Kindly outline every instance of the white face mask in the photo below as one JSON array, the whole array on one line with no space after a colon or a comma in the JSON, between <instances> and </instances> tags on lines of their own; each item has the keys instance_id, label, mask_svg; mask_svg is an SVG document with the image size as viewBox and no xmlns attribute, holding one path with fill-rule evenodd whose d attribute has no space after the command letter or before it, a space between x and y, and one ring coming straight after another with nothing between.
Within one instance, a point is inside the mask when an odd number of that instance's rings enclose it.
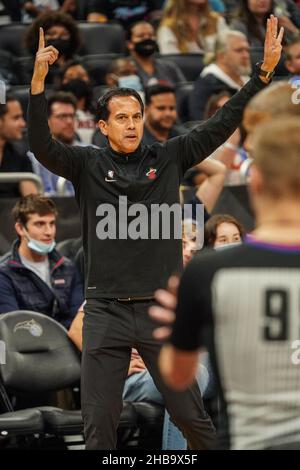
<instances>
[{"instance_id":1,"label":"white face mask","mask_svg":"<svg viewBox=\"0 0 300 470\"><path fill-rule=\"evenodd\" d=\"M29 238L28 245L29 248L37 253L41 255L45 255L51 252L52 252L56 245L56 243L57 242L53 241L49 244L44 243L31 238Z\"/></svg>"},{"instance_id":2,"label":"white face mask","mask_svg":"<svg viewBox=\"0 0 300 470\"><path fill-rule=\"evenodd\" d=\"M129 88L133 89L138 92L143 90L143 86L139 76L137 75L127 75L129 76L119 77L118 78L118 86L121 88Z\"/></svg>"},{"instance_id":3,"label":"white face mask","mask_svg":"<svg viewBox=\"0 0 300 470\"><path fill-rule=\"evenodd\" d=\"M54 240L49 244L42 242L30 237L26 229L27 234L26 236L28 240L28 245L27 243L28 248L29 248L38 254L43 255L50 254L48 253L52 252L56 245L56 243Z\"/></svg>"},{"instance_id":4,"label":"white face mask","mask_svg":"<svg viewBox=\"0 0 300 470\"><path fill-rule=\"evenodd\" d=\"M214 247L214 250L219 251L225 250L230 248L235 247L242 244L242 241L237 242L231 243L230 243L222 245L221 245Z\"/></svg>"}]
</instances>

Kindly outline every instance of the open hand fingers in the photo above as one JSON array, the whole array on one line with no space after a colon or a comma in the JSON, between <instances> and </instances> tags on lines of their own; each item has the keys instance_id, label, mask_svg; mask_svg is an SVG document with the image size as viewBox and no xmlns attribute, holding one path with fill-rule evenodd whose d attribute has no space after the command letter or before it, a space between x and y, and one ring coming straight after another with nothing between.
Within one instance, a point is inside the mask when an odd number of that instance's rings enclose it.
<instances>
[{"instance_id":1,"label":"open hand fingers","mask_svg":"<svg viewBox=\"0 0 300 470\"><path fill-rule=\"evenodd\" d=\"M172 330L171 328L167 327L162 327L155 329L153 333L154 338L160 341L166 340L170 337Z\"/></svg>"},{"instance_id":2,"label":"open hand fingers","mask_svg":"<svg viewBox=\"0 0 300 470\"><path fill-rule=\"evenodd\" d=\"M155 293L154 296L157 302L164 307L173 310L175 309L177 304L177 300L176 295L172 294L172 293L162 289L158 289Z\"/></svg>"},{"instance_id":3,"label":"open hand fingers","mask_svg":"<svg viewBox=\"0 0 300 470\"><path fill-rule=\"evenodd\" d=\"M283 39L284 33L284 28L282 27L281 26L277 40L278 44L282 45L281 44Z\"/></svg>"},{"instance_id":4,"label":"open hand fingers","mask_svg":"<svg viewBox=\"0 0 300 470\"><path fill-rule=\"evenodd\" d=\"M168 281L168 291L174 295L177 296L178 287L180 282L180 280L178 276L174 276L174 275L170 277Z\"/></svg>"},{"instance_id":5,"label":"open hand fingers","mask_svg":"<svg viewBox=\"0 0 300 470\"><path fill-rule=\"evenodd\" d=\"M169 310L165 308L157 306L151 306L149 310L149 314L151 318L161 323L166 324L171 324L174 322L175 318L175 313L171 310Z\"/></svg>"}]
</instances>

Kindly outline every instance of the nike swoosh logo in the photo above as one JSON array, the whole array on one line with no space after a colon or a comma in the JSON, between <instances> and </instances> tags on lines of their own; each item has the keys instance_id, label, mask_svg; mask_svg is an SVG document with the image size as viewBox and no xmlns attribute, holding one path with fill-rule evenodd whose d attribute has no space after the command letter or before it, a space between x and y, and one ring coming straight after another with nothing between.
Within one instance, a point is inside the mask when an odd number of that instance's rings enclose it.
<instances>
[{"instance_id":1,"label":"nike swoosh logo","mask_svg":"<svg viewBox=\"0 0 300 470\"><path fill-rule=\"evenodd\" d=\"M118 180L113 179L109 179L106 177L105 176L105 181L108 182L115 182Z\"/></svg>"}]
</instances>

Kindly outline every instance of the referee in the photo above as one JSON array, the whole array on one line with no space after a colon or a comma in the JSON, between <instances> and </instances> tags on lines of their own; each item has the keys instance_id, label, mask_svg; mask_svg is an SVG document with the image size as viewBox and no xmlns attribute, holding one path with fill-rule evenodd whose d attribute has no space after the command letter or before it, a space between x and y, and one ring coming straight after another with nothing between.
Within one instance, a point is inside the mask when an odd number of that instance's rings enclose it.
<instances>
[{"instance_id":1,"label":"referee","mask_svg":"<svg viewBox=\"0 0 300 470\"><path fill-rule=\"evenodd\" d=\"M132 89L116 89L107 92L98 102L99 128L109 141L107 147L99 149L65 146L51 137L47 122L47 104L44 93L44 82L50 65L56 61L59 52L52 46L45 47L44 34L41 28L31 86L28 119L28 129L30 149L41 163L51 171L71 181L74 186L76 198L80 208L85 262L86 300L83 333L82 378L82 408L87 449L114 449L116 445L116 432L122 407L122 394L132 347L137 349L162 395L172 419L186 437L190 449L208 449L213 445L215 434L211 421L204 409L199 389L195 383L186 391L176 392L164 384L159 373L157 359L161 345L151 336L154 325L147 312L154 303L153 294L158 287L165 285L170 274L182 270L182 244L173 234L168 238L152 236L152 228L142 223L140 236L128 237L129 229L137 229L138 221L132 218L134 211L148 209L163 204L169 207L179 203L179 185L186 170L206 158L232 134L241 121L243 110L250 98L267 85L281 56L283 29L278 33L277 19L272 16L268 21L264 58L263 63L257 67L253 77L215 116L186 135L169 140L163 144L141 145L143 130L143 104L138 94ZM68 119L69 115L57 115L55 119ZM124 215L124 204L128 213Z\"/></svg>"},{"instance_id":2,"label":"referee","mask_svg":"<svg viewBox=\"0 0 300 470\"><path fill-rule=\"evenodd\" d=\"M259 126L252 136L252 155L255 163L251 166L250 194L256 217L256 228L241 246L222 252L206 252L191 261L182 277L179 288L175 323L169 345L165 345L161 351L160 364L163 375L168 383L181 391L192 381L197 367L199 348L207 347L214 364L224 404L225 428L221 429L222 444L234 449L246 450L263 449L300 449L300 375L299 371L300 335L300 157L300 122L297 116L282 115ZM173 299L164 291L163 303L170 309ZM162 313L154 306L152 313Z\"/></svg>"}]
</instances>

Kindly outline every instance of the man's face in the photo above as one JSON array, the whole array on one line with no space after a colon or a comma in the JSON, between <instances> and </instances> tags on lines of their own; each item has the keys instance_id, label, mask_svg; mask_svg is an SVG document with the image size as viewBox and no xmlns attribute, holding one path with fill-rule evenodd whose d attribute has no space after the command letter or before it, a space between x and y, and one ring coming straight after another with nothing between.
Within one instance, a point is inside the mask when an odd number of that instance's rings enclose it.
<instances>
[{"instance_id":1,"label":"man's face","mask_svg":"<svg viewBox=\"0 0 300 470\"><path fill-rule=\"evenodd\" d=\"M74 141L75 137L75 109L71 104L55 102L51 107L51 114L48 119L48 122L51 134L58 140L66 144L70 144Z\"/></svg>"},{"instance_id":2,"label":"man's face","mask_svg":"<svg viewBox=\"0 0 300 470\"><path fill-rule=\"evenodd\" d=\"M287 67L288 71L294 75L300 75L300 42L299 42L289 47L289 54L291 58L285 61L286 69Z\"/></svg>"},{"instance_id":3,"label":"man's face","mask_svg":"<svg viewBox=\"0 0 300 470\"><path fill-rule=\"evenodd\" d=\"M175 94L170 92L171 93L165 93L159 94L152 96L149 104L146 108L146 121L153 127L157 129L166 130L170 130L174 125L177 119L176 102Z\"/></svg>"},{"instance_id":4,"label":"man's face","mask_svg":"<svg viewBox=\"0 0 300 470\"><path fill-rule=\"evenodd\" d=\"M25 239L28 240L28 236L36 240L47 244L51 244L55 240L56 230L56 219L55 215L51 214L46 215L42 216L36 213L30 214L26 224L26 228L19 223L16 224L16 230L21 239Z\"/></svg>"},{"instance_id":5,"label":"man's face","mask_svg":"<svg viewBox=\"0 0 300 470\"><path fill-rule=\"evenodd\" d=\"M143 134L143 118L140 103L134 96L114 96L109 102L108 109L109 107L110 114L107 121L101 120L99 122L99 127L102 133L107 136L111 146L116 151L122 153L132 153L137 149L141 141Z\"/></svg>"},{"instance_id":6,"label":"man's face","mask_svg":"<svg viewBox=\"0 0 300 470\"><path fill-rule=\"evenodd\" d=\"M156 40L155 30L154 29L151 24L145 23L140 23L133 27L132 31L131 32L131 37L130 41L127 42L127 46L130 51L132 51L137 43L149 39Z\"/></svg>"},{"instance_id":7,"label":"man's face","mask_svg":"<svg viewBox=\"0 0 300 470\"><path fill-rule=\"evenodd\" d=\"M137 74L137 70L135 64L130 60L126 59L124 59L119 60L118 66L114 73L108 73L106 77L107 84L111 87L117 87L118 85L118 80L120 77L124 77Z\"/></svg>"},{"instance_id":8,"label":"man's face","mask_svg":"<svg viewBox=\"0 0 300 470\"><path fill-rule=\"evenodd\" d=\"M79 64L71 66L70 66L65 73L63 79L62 83L65 84L72 80L78 79L90 84L90 80L87 71Z\"/></svg>"},{"instance_id":9,"label":"man's face","mask_svg":"<svg viewBox=\"0 0 300 470\"><path fill-rule=\"evenodd\" d=\"M25 123L21 106L18 101L9 101L7 104L7 113L0 118L0 136L5 140L18 140L22 139L22 132L25 127Z\"/></svg>"},{"instance_id":10,"label":"man's face","mask_svg":"<svg viewBox=\"0 0 300 470\"><path fill-rule=\"evenodd\" d=\"M229 37L228 42L228 46L226 51L223 55L223 60L225 64L233 70L238 72L239 75L250 75L251 73L250 49L249 44L246 38L234 37Z\"/></svg>"}]
</instances>

